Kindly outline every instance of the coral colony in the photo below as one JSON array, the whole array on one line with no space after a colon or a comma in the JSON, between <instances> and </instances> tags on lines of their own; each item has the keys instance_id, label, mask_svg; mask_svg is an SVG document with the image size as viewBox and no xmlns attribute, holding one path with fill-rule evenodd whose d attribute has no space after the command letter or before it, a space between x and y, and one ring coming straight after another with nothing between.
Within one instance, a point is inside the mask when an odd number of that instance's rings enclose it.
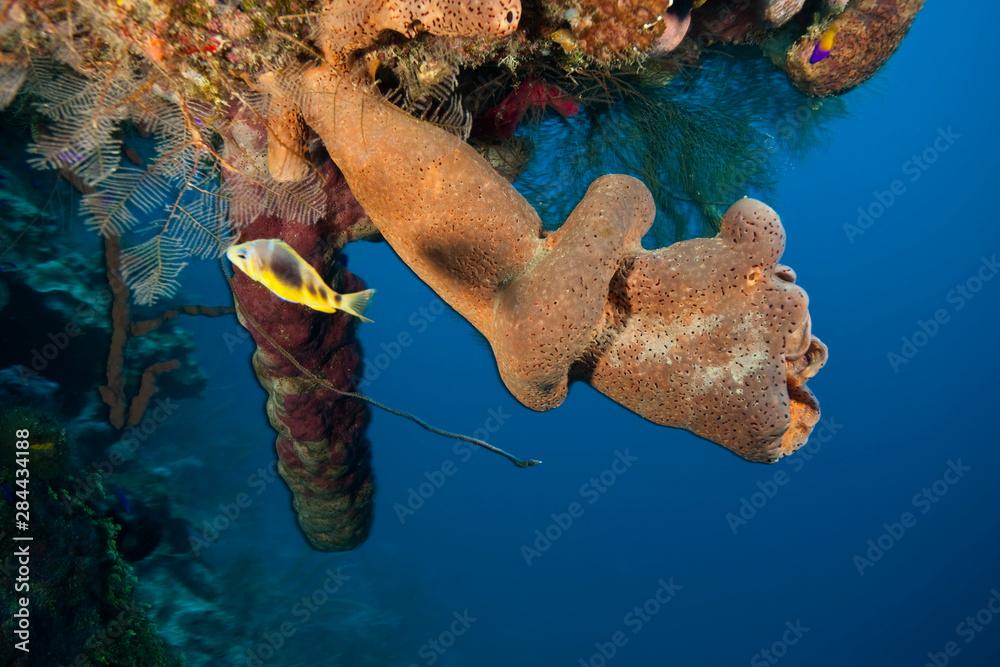
<instances>
[{"instance_id":1,"label":"coral colony","mask_svg":"<svg viewBox=\"0 0 1000 667\"><path fill-rule=\"evenodd\" d=\"M547 0L523 6L520 0L284 0L163 2L150 0L19 0L0 3L0 105L31 116L30 164L57 172L82 193L87 223L104 237L106 279L112 292L110 347L100 391L112 430L139 427L156 399L178 395L189 349L177 342L137 349L130 340L165 340L161 325L179 315L227 316L227 306L174 306L141 321L129 317L129 302L145 307L175 296L190 257L219 259L235 244L270 238L288 244L336 294L364 291L364 282L344 267L339 250L354 239L381 240L490 342L503 383L522 404L536 410L551 410L566 400L569 382L581 380L649 421L690 430L752 461L773 462L803 446L819 418L819 404L805 384L826 362L826 348L811 332L807 298L791 269L779 263L786 233L775 211L744 195L753 179L729 156L759 150L748 125L700 122L672 106L683 145L673 146L695 175L699 158L716 160L705 170L728 177L724 203L702 198L718 184L688 182L681 198L652 170L641 180L621 174L597 174L556 231L545 231L538 212L509 182L532 156L527 122L546 113L567 126L619 104L672 95L670 82L690 77L722 49L733 62L761 62L808 97L835 96L864 82L892 55L921 7L922 0L620 0ZM319 550L350 550L365 541L371 527L374 487L367 424L372 400L354 392L363 364L352 317L291 304L237 270L230 279L236 314L255 344L253 369L268 394L267 414L277 434L278 472L291 489L300 527ZM668 246L646 251L640 244L668 200L688 202L712 219L709 230ZM60 510L66 521L88 522L85 507L69 504ZM650 104L641 112L652 118L664 107ZM522 467L535 464L494 449ZM89 329L109 328L96 313Z\"/></svg>"}]
</instances>

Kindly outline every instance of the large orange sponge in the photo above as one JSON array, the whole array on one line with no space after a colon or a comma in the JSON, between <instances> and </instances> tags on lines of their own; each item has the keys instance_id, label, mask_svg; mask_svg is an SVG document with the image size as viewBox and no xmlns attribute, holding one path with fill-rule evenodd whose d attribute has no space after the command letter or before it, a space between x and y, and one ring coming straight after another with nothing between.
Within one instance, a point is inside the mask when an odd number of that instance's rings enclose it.
<instances>
[{"instance_id":1,"label":"large orange sponge","mask_svg":"<svg viewBox=\"0 0 1000 667\"><path fill-rule=\"evenodd\" d=\"M396 109L323 66L308 72L301 83L303 116L319 135L356 197L388 243L419 276L490 341L504 383L524 405L543 411L563 402L571 379L585 380L616 401L656 423L686 428L754 461L773 461L803 445L819 417L818 403L804 385L825 363L827 349L811 335L806 293L794 283L793 271L776 263L784 248L784 231L776 214L762 203L747 198L735 204L724 217L719 237L681 242L652 252L641 249L640 240L655 216L652 196L640 181L620 174L598 178L558 232L543 236L539 219L532 207L469 146L456 137Z\"/></svg>"}]
</instances>

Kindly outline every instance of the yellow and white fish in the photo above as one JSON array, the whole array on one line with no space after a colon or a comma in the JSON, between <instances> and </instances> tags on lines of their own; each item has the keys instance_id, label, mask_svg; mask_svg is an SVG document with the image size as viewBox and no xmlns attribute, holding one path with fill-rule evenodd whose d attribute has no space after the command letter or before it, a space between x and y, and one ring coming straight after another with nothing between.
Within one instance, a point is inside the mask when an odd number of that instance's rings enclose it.
<instances>
[{"instance_id":1,"label":"yellow and white fish","mask_svg":"<svg viewBox=\"0 0 1000 667\"><path fill-rule=\"evenodd\" d=\"M300 304L321 312L333 313L339 310L357 317L365 322L373 322L362 314L376 290L370 289L348 294L339 294L327 285L315 269L298 254L290 245L279 239L258 239L227 248L226 254L231 263L253 280L261 284L283 300Z\"/></svg>"}]
</instances>

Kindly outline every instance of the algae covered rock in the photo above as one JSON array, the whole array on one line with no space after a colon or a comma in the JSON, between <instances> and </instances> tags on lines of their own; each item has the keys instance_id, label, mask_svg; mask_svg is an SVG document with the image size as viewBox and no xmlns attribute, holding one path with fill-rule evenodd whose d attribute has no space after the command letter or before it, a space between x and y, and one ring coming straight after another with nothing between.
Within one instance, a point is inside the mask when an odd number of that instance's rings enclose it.
<instances>
[{"instance_id":1,"label":"algae covered rock","mask_svg":"<svg viewBox=\"0 0 1000 667\"><path fill-rule=\"evenodd\" d=\"M29 408L15 407L0 410L0 462L0 480L10 488L14 488L16 471L15 459L17 450L15 446L18 439L15 435L18 431L25 430L29 433L27 450L29 462L28 468L31 480L48 481L62 479L72 471L72 458L66 429L58 419L46 413Z\"/></svg>"},{"instance_id":2,"label":"algae covered rock","mask_svg":"<svg viewBox=\"0 0 1000 667\"><path fill-rule=\"evenodd\" d=\"M135 574L118 553L116 541L119 528L112 520L100 516L95 509L60 486L57 476L47 481L45 475L65 474L65 470L51 459L65 455L61 444L47 460L38 453L32 457L30 491L30 534L33 540L26 543L31 564L27 580L30 617L30 661L7 640L0 646L0 663L7 665L65 665L123 667L161 667L181 664L168 651L147 616L147 608L137 600ZM13 616L19 603L6 590L0 601L4 613L3 632L8 638L13 636ZM35 424L39 434L51 435L52 425L26 415L7 413L3 418L5 426L12 419L18 422ZM0 566L5 582L25 574L18 571L20 565L13 555L6 555ZM7 452L9 444L5 440L3 450Z\"/></svg>"}]
</instances>

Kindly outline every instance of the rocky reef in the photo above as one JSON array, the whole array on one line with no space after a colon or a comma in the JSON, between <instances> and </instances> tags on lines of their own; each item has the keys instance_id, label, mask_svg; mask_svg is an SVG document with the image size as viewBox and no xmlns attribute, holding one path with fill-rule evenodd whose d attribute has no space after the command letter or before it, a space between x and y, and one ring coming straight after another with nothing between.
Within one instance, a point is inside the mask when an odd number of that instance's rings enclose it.
<instances>
[{"instance_id":1,"label":"rocky reef","mask_svg":"<svg viewBox=\"0 0 1000 667\"><path fill-rule=\"evenodd\" d=\"M678 112L679 105L644 104L636 117L663 116L676 126L677 170L659 170L665 150L611 150L641 181L620 173L598 174L557 230L544 230L535 208L492 166L515 175L531 153L519 125L552 110L563 123L603 122L591 109L616 110L675 80L698 85L690 75L721 50L728 59L762 65L811 96L834 95L863 83L893 54L921 7L920 0L795 1L791 0L473 0L341 0L269 3L46 0L4 3L0 17L0 104L21 109L32 129L28 159L33 166L55 170L82 191L86 223L103 236L103 261L77 260L39 239L36 271L1 276L0 307L55 327L44 311L72 313L74 328L110 349L102 365L64 354L49 365L87 363L71 373L79 388L44 373L80 410L100 408L86 388L98 385L112 435L140 423L152 397L197 387L172 319L180 315L225 315L228 309L173 303L190 258L216 259L235 241L277 236L291 245L339 290L361 286L338 254L345 243L359 237L382 238L429 285L490 341L505 386L525 405L542 411L561 404L572 381L583 381L655 423L686 428L754 461L773 461L802 445L819 416L818 402L804 385L826 361L826 348L812 335L806 295L780 260L786 233L776 213L759 201L740 198L758 183L768 145L752 128L756 109L746 108L741 124ZM230 282L241 321L257 344L252 366L268 395L267 413L276 431L280 473L292 490L300 525L312 545L323 550L351 549L365 540L371 524L373 487L365 405L352 392L362 356L346 314L323 315L283 301L237 273ZM711 221L690 239L649 251L639 244L668 200L678 229L680 212L694 209ZM111 293L95 312L76 312L106 282ZM656 134L655 124L637 122L632 143ZM52 402L53 391L37 380L31 400ZM11 368L31 350L18 349L0 363ZM737 85L756 86L762 77L745 72ZM147 143L143 152L128 145L134 135ZM809 126L796 115L788 124Z\"/></svg>"},{"instance_id":2,"label":"rocky reef","mask_svg":"<svg viewBox=\"0 0 1000 667\"><path fill-rule=\"evenodd\" d=\"M5 505L12 507L15 501L13 467L16 431L26 428L30 434L31 479L29 489L32 545L30 575L31 663L6 640L0 649L2 664L129 665L169 666L182 664L166 647L149 618L149 608L138 599L136 575L118 548L122 526L99 508L105 494L99 482L87 495L77 493L79 458L74 455L74 444L59 416L32 409L7 407L0 412L0 448L4 463L0 467ZM13 637L15 604L13 595L1 597L4 613L3 630L8 637ZM9 553L0 564L5 581L12 582L17 575L18 559Z\"/></svg>"},{"instance_id":3,"label":"rocky reef","mask_svg":"<svg viewBox=\"0 0 1000 667\"><path fill-rule=\"evenodd\" d=\"M44 201L33 201L43 195L9 169L0 165L0 210L4 215L4 244L0 249L8 259L7 271L0 273L0 284L7 298L0 309L8 325L0 355L0 369L5 369L27 387L38 381L56 381L52 400L64 414L76 415L83 410L93 390L107 373L107 359L100 354L79 354L79 350L108 350L116 327L108 316L113 299L102 256L97 247L87 251L53 232L66 222L55 218ZM176 359L176 365L158 380L163 395L178 399L197 396L206 380L192 358L194 347L190 335L174 326L149 327L141 335L121 336L122 358L120 373L122 388L137 389L144 370L168 359ZM68 185L47 180L48 192Z\"/></svg>"},{"instance_id":4,"label":"rocky reef","mask_svg":"<svg viewBox=\"0 0 1000 667\"><path fill-rule=\"evenodd\" d=\"M211 519L236 524L228 512L212 518L186 504L177 469L205 465L189 456L172 464L149 462L153 435L182 399L197 397L207 384L183 319L235 315L253 341L252 369L264 392L278 462L269 469L286 482L304 539L318 552L355 550L373 530L375 483L368 429L372 399L356 393L364 356L351 317L285 302L238 271L227 277L234 307L181 301L191 259L217 260L234 241L283 239L339 293L362 289L364 266L347 268L343 247L356 240L385 241L418 276L488 341L505 388L525 406L542 412L562 405L573 382L583 382L648 421L690 431L750 461L771 463L803 447L820 418L819 402L806 385L827 362L827 347L813 334L808 297L782 259L787 228L765 201L772 154L808 145L822 120L842 108L833 97L864 83L895 53L924 3L920 0L345 0L261 2L129 0L16 0L0 3L0 110L7 108L0 138L26 147L0 155L0 308L5 324L0 352L0 502L14 507L13 433L31 429L33 557L32 610L34 658L53 665L260 665L274 655L276 628L285 642L291 598L324 600L293 628L300 640L289 664L385 665L399 661L384 635L400 632L401 621L372 582L332 566L314 581L301 573L336 556L305 551L284 573L263 558L246 564L223 545ZM83 224L56 216L42 193L57 187L81 205ZM540 141L526 128L545 118L583 139ZM517 190L510 181L541 160L542 183ZM4 596L4 632L11 633L15 602ZM17 665L7 641L0 660ZM580 161L553 154L558 143ZM27 162L38 180L16 171Z\"/></svg>"},{"instance_id":5,"label":"rocky reef","mask_svg":"<svg viewBox=\"0 0 1000 667\"><path fill-rule=\"evenodd\" d=\"M207 381L194 356L193 336L171 320L192 306L175 306L156 311L138 309L136 318L128 317L127 290L115 289L121 276L110 270L96 238L72 234L81 194L60 176L27 172L22 160L23 136L17 136L22 116L8 114L3 137L9 149L0 161L0 209L4 217L0 246L4 264L0 279L6 299L0 308L4 322L0 349L0 425L3 456L0 473L4 507L13 508L19 499L13 462L14 436L18 429L29 430L30 482L28 493L34 550L31 562L32 664L99 665L181 665L181 659L162 638L140 593L133 565L169 543L187 544L186 524L171 513L163 493L144 501L119 486L135 465L136 453L180 400L197 397ZM10 635L14 601L4 595L5 631ZM16 571L17 562L8 555L1 562L5 579ZM5 641L3 664L22 664ZM109 382L116 386L107 405L97 389ZM161 367L170 362L154 383L148 369Z\"/></svg>"}]
</instances>

